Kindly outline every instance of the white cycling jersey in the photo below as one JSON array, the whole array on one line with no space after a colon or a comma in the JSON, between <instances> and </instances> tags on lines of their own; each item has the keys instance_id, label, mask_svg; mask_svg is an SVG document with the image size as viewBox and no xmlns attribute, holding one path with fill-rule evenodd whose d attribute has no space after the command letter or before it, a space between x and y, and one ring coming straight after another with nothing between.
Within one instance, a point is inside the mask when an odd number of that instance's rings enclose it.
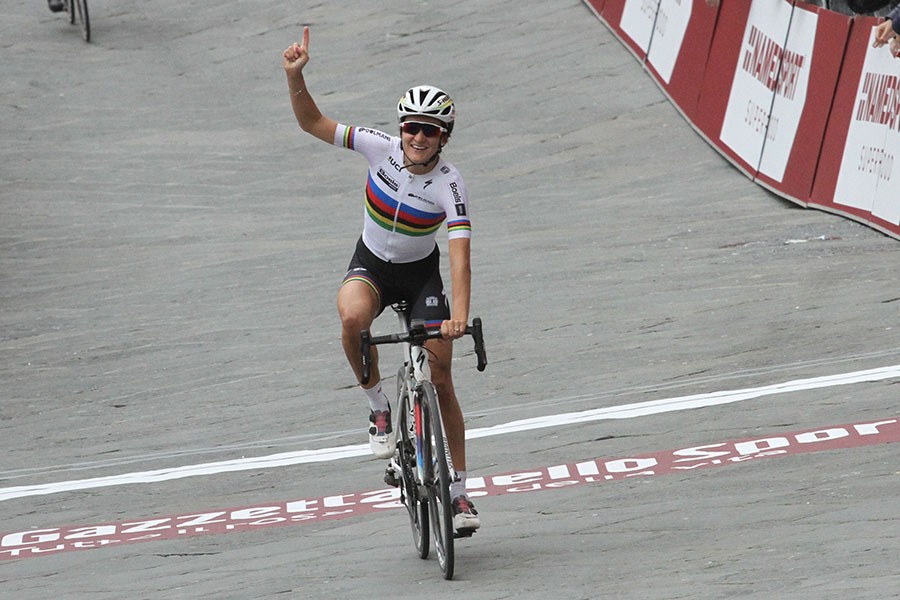
<instances>
[{"instance_id":1,"label":"white cycling jersey","mask_svg":"<svg viewBox=\"0 0 900 600\"><path fill-rule=\"evenodd\" d=\"M383 261L406 263L426 258L434 250L436 233L446 219L449 239L471 237L471 227L466 189L459 171L439 156L435 167L425 175L416 175L403 168L403 155L399 138L377 130L338 124L333 144L362 153L370 161L365 196L365 214L362 238L367 248Z\"/></svg>"}]
</instances>

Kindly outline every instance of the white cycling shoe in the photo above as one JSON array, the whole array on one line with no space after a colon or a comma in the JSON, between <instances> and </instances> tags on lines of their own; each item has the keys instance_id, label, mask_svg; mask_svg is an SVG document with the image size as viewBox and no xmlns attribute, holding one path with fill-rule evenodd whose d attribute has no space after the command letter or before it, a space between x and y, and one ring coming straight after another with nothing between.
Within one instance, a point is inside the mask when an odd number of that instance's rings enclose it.
<instances>
[{"instance_id":1,"label":"white cycling shoe","mask_svg":"<svg viewBox=\"0 0 900 600\"><path fill-rule=\"evenodd\" d=\"M472 502L465 496L458 496L452 502L453 514L454 512L453 521L454 528L459 536L465 536L470 535L482 525Z\"/></svg>"},{"instance_id":2,"label":"white cycling shoe","mask_svg":"<svg viewBox=\"0 0 900 600\"><path fill-rule=\"evenodd\" d=\"M369 431L369 442L371 451L375 457L383 459L392 458L396 447L397 434L393 430L391 423L391 414L389 410L387 411L372 411L369 418L370 424Z\"/></svg>"}]
</instances>

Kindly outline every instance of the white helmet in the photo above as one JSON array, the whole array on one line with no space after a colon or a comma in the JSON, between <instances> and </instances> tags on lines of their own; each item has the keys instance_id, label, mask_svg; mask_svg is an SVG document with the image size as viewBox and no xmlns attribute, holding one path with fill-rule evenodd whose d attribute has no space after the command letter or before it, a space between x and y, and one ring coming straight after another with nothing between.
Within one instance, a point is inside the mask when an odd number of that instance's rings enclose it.
<instances>
[{"instance_id":1,"label":"white helmet","mask_svg":"<svg viewBox=\"0 0 900 600\"><path fill-rule=\"evenodd\" d=\"M436 87L428 85L421 85L409 89L401 98L398 104L398 119L401 123L406 117L415 116L426 116L436 118L447 126L448 132L452 131L456 113L454 102L445 92Z\"/></svg>"}]
</instances>

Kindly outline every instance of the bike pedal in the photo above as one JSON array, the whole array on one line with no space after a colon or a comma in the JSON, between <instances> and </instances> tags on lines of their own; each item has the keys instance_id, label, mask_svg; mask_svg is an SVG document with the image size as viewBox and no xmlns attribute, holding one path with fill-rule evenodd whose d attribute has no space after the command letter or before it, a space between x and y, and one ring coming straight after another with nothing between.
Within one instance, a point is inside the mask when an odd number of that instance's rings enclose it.
<instances>
[{"instance_id":1,"label":"bike pedal","mask_svg":"<svg viewBox=\"0 0 900 600\"><path fill-rule=\"evenodd\" d=\"M454 538L458 539L461 538L467 538L471 537L476 532L476 528L460 528L454 532Z\"/></svg>"},{"instance_id":2,"label":"bike pedal","mask_svg":"<svg viewBox=\"0 0 900 600\"><path fill-rule=\"evenodd\" d=\"M386 484L392 487L399 487L401 482L392 468L388 467L385 471L384 477L383 479Z\"/></svg>"},{"instance_id":3,"label":"bike pedal","mask_svg":"<svg viewBox=\"0 0 900 600\"><path fill-rule=\"evenodd\" d=\"M401 483L401 475L400 468L398 463L399 459L399 448L393 456L385 469L383 480L386 484L392 487L400 487Z\"/></svg>"}]
</instances>

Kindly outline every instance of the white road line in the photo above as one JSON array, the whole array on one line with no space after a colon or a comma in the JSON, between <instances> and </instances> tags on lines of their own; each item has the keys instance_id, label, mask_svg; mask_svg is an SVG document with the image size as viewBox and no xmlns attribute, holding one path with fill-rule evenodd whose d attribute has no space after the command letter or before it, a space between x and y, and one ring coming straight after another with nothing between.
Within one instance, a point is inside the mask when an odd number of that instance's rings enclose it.
<instances>
[{"instance_id":1,"label":"white road line","mask_svg":"<svg viewBox=\"0 0 900 600\"><path fill-rule=\"evenodd\" d=\"M468 430L467 438L472 439L601 420L634 418L656 414L728 404L776 394L878 381L900 377L900 365L813 378L795 380L773 385L729 391L714 392L577 412L564 413L515 421L490 427ZM284 453L265 456L199 464L172 468L130 473L120 475L33 485L0 488L0 501L32 496L139 483L153 483L190 477L255 469L263 469L318 462L324 462L369 455L369 449L367 444Z\"/></svg>"}]
</instances>

